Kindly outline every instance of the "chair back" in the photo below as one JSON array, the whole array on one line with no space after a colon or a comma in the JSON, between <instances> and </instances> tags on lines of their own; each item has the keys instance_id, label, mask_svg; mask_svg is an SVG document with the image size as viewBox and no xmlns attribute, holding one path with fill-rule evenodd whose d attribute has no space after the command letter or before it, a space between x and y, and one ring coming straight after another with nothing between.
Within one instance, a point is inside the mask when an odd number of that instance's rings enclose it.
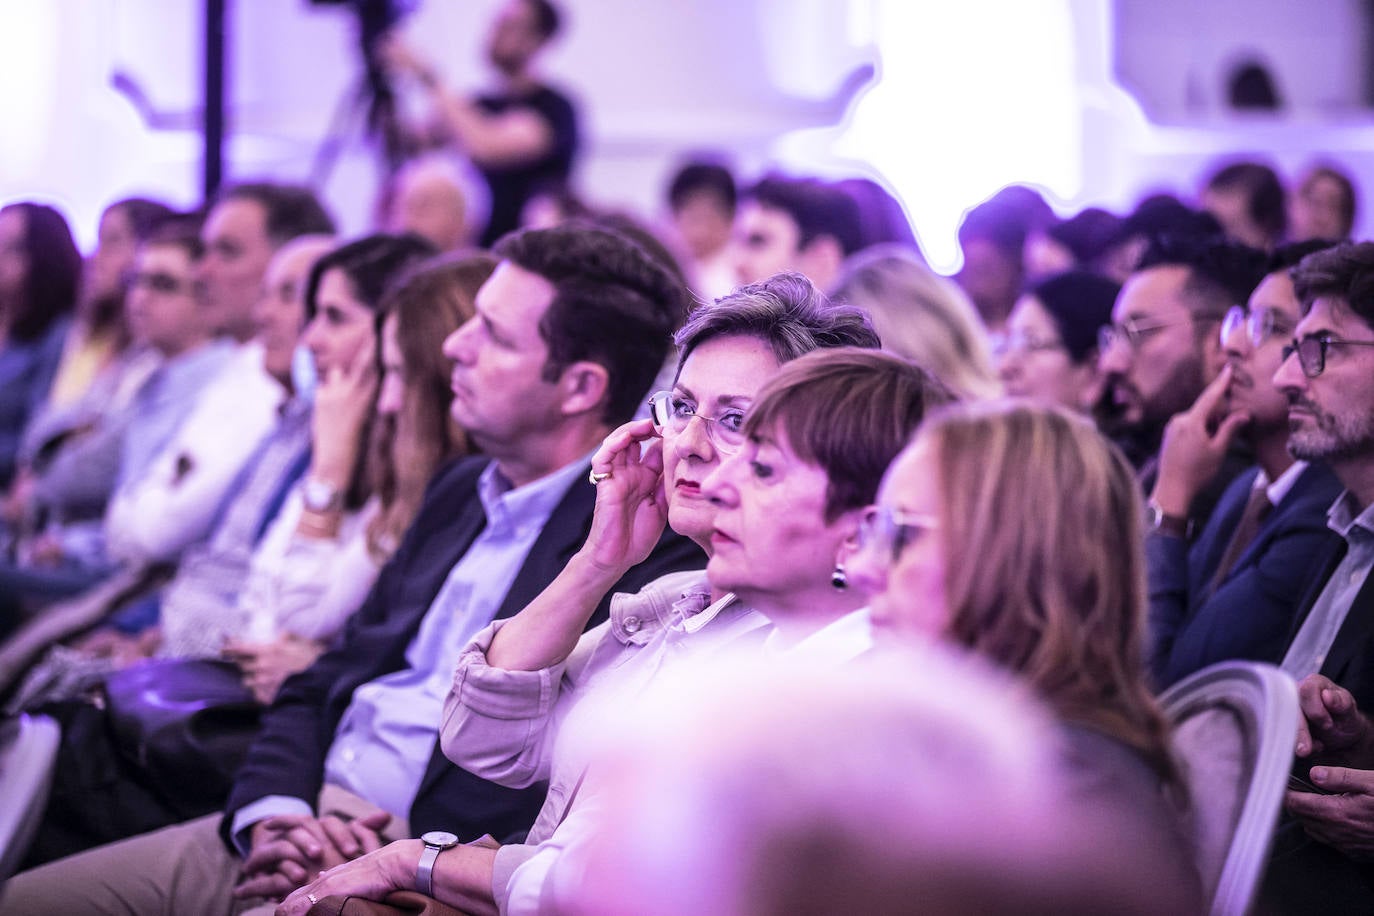
<instances>
[{"instance_id":1,"label":"chair back","mask_svg":"<svg viewBox=\"0 0 1374 916\"><path fill-rule=\"evenodd\" d=\"M60 727L51 717L25 714L0 724L0 883L7 879L24 859L46 805L60 738Z\"/></svg>"},{"instance_id":2,"label":"chair back","mask_svg":"<svg viewBox=\"0 0 1374 916\"><path fill-rule=\"evenodd\" d=\"M1174 750L1185 769L1191 801L1197 862L1211 914L1231 916L1248 912L1264 871L1287 782L1300 712L1294 680L1274 666L1257 662L1233 661L1210 666L1173 685L1159 699L1174 730Z\"/></svg>"}]
</instances>

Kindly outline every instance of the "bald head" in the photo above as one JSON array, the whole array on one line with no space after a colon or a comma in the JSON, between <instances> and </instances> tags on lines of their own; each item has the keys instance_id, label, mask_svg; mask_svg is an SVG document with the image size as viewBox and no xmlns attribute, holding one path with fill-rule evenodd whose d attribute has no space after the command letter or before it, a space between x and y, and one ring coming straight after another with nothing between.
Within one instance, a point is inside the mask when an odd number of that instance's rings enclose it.
<instances>
[{"instance_id":1,"label":"bald head","mask_svg":"<svg viewBox=\"0 0 1374 916\"><path fill-rule=\"evenodd\" d=\"M444 251L460 248L469 241L466 200L459 180L451 168L440 162L420 160L410 163L397 173L394 191L386 218L386 230L395 233L411 232L428 240Z\"/></svg>"},{"instance_id":2,"label":"bald head","mask_svg":"<svg viewBox=\"0 0 1374 916\"><path fill-rule=\"evenodd\" d=\"M254 310L257 338L264 348L264 369L285 385L290 385L292 359L305 319L304 296L306 280L312 267L318 259L335 247L335 240L330 236L308 235L295 238L281 246L268 264L261 292Z\"/></svg>"}]
</instances>

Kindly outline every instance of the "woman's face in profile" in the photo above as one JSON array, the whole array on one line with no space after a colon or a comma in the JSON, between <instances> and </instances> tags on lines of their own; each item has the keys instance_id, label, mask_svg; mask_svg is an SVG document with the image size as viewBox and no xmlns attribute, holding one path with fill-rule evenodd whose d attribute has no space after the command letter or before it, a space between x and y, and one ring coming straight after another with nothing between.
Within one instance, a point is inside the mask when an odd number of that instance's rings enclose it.
<instances>
[{"instance_id":1,"label":"woman's face in profile","mask_svg":"<svg viewBox=\"0 0 1374 916\"><path fill-rule=\"evenodd\" d=\"M871 621L877 638L923 640L941 637L948 630L950 614L945 598L946 564L939 474L935 453L924 439L919 439L896 458L883 479L876 503L865 517L860 550L849 566L849 582L870 596Z\"/></svg>"}]
</instances>

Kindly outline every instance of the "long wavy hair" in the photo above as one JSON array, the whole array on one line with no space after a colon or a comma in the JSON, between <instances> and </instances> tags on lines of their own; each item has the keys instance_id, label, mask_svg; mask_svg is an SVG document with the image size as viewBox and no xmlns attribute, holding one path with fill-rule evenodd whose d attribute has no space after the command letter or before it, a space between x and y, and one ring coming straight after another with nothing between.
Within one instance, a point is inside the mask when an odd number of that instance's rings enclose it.
<instances>
[{"instance_id":1,"label":"long wavy hair","mask_svg":"<svg viewBox=\"0 0 1374 916\"><path fill-rule=\"evenodd\" d=\"M473 451L469 437L450 417L452 363L441 351L442 341L475 314L474 295L496 268L497 258L483 252L437 257L418 266L395 285L381 303L377 319L379 341L386 321L395 320L397 341L404 367L404 394L400 414L375 418L370 446L373 489L382 505L367 531L369 551L382 560L391 554L415 516L430 478L442 464Z\"/></svg>"},{"instance_id":2,"label":"long wavy hair","mask_svg":"<svg viewBox=\"0 0 1374 916\"><path fill-rule=\"evenodd\" d=\"M1093 728L1138 750L1164 780L1177 783L1178 771L1168 748L1168 726L1148 686L1144 663L1146 584L1143 542L1144 524L1135 477L1125 457L1085 420L1058 408L1013 401L960 405L933 413L916 437L933 449L943 503L942 534L947 557L964 559L948 566L945 585L950 639L1010 670L1033 686L1066 722Z\"/></svg>"}]
</instances>

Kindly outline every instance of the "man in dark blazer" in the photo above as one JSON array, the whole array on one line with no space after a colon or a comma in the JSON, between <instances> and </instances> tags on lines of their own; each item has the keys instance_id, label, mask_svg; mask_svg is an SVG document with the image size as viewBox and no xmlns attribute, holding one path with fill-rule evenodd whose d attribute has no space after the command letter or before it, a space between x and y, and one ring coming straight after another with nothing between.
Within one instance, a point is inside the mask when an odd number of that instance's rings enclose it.
<instances>
[{"instance_id":1,"label":"man in dark blazer","mask_svg":"<svg viewBox=\"0 0 1374 916\"><path fill-rule=\"evenodd\" d=\"M443 343L454 363L452 414L485 454L445 469L432 484L416 521L335 649L283 686L231 794L223 822L213 816L89 851L18 876L5 887L0 913L40 911L230 913L234 898L277 898L321 871L395 838L442 826L468 840L490 833L501 838L524 831L541 804L540 792L517 792L486 783L448 762L437 748L438 708L427 718L436 683L446 692L450 657L474 628L517 611L544 588L585 540L596 492L587 482L590 454L612 428L632 416L663 361L672 330L684 315L685 293L661 266L619 235L588 228L561 228L510 235L495 248L503 260L476 298L476 315ZM630 592L668 572L705 564L701 552L682 538L666 534L653 555L613 589ZM491 596L493 580L508 585Z\"/></svg>"},{"instance_id":2,"label":"man in dark blazer","mask_svg":"<svg viewBox=\"0 0 1374 916\"><path fill-rule=\"evenodd\" d=\"M1306 779L1317 791L1288 791L1285 805L1291 818L1280 827L1266 880L1264 910L1280 913L1319 912L1374 913L1374 773L1374 726L1357 707L1374 708L1374 543L1374 243L1347 243L1307 257L1294 272L1295 288L1305 312L1294 332L1293 350L1275 374L1275 384L1289 397L1290 449L1300 459L1326 461L1345 488L1330 509L1328 524L1341 540L1313 569L1317 581L1304 602L1280 666L1299 681L1303 720L1295 744L1298 775Z\"/></svg>"},{"instance_id":3,"label":"man in dark blazer","mask_svg":"<svg viewBox=\"0 0 1374 916\"><path fill-rule=\"evenodd\" d=\"M1288 400L1271 381L1301 315L1289 271L1305 256L1330 246L1325 241L1282 246L1271 256L1268 272L1245 305L1232 307L1220 329L1228 364L1190 409L1174 417L1166 427L1159 476L1150 500L1158 519L1185 516L1198 491L1214 478L1234 435L1238 435L1259 462L1229 484L1205 528L1190 548L1182 530L1161 523L1147 540L1150 599L1150 668L1161 689L1210 664L1232 658L1277 662L1283 654L1315 560L1341 538L1326 526L1327 511L1342 487L1326 465L1296 461L1288 450Z\"/></svg>"}]
</instances>

